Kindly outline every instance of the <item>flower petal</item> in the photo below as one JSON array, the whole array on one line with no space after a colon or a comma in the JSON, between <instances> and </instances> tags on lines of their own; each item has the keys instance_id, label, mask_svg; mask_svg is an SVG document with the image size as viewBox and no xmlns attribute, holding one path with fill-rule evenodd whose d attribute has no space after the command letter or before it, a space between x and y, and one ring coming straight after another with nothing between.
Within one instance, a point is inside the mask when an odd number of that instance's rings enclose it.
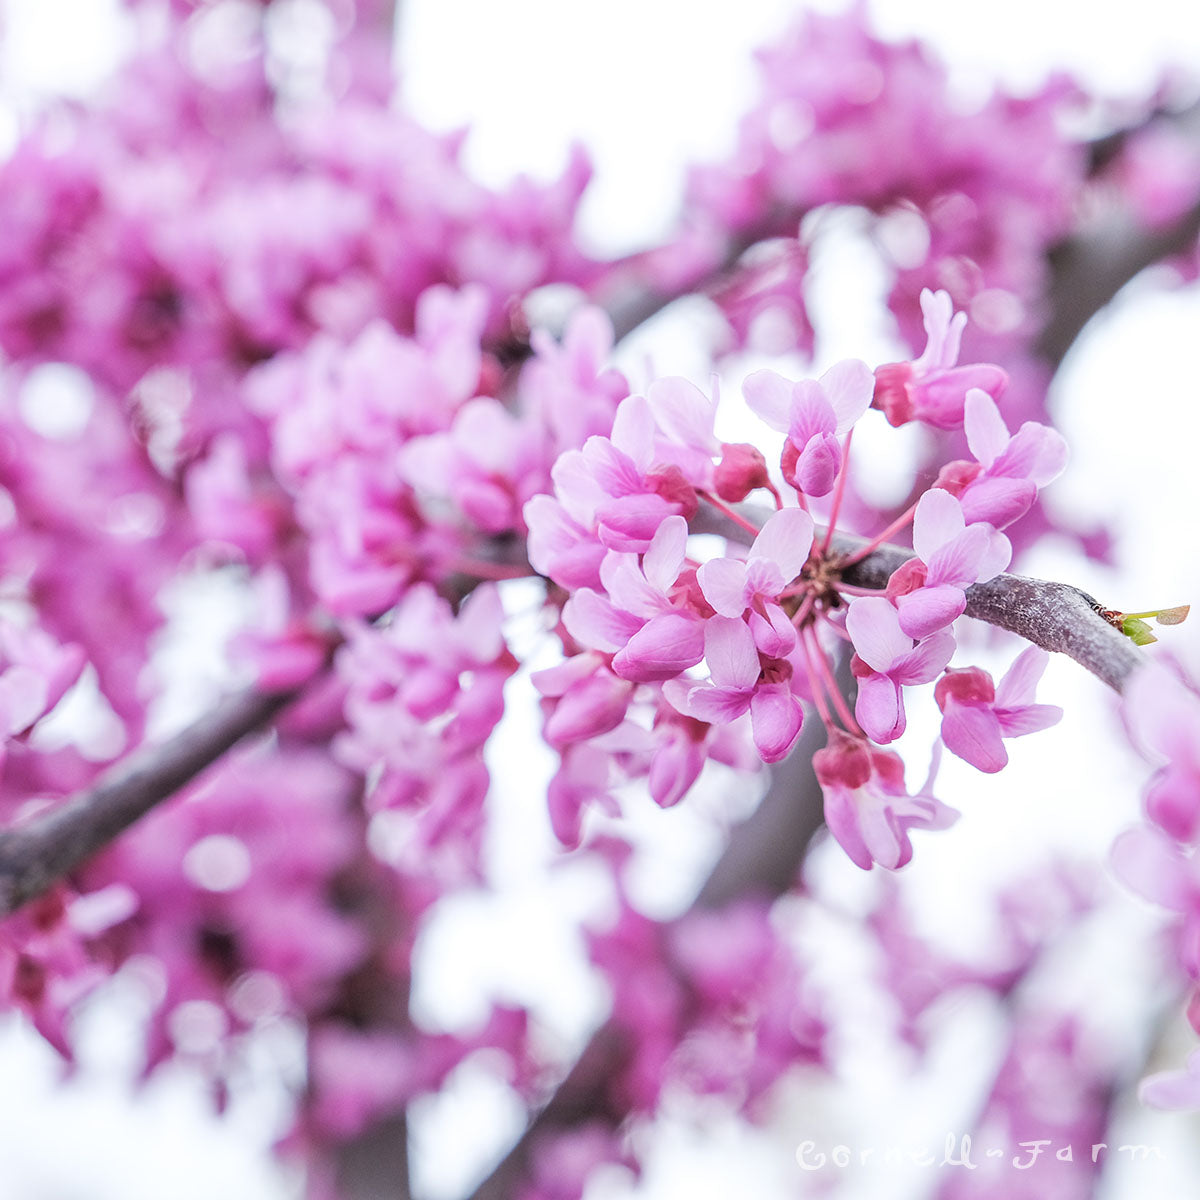
<instances>
[{"instance_id":1,"label":"flower petal","mask_svg":"<svg viewBox=\"0 0 1200 1200\"><path fill-rule=\"evenodd\" d=\"M754 540L749 553L749 558L764 558L778 565L785 582L789 582L798 575L810 556L814 533L814 525L811 516L799 508L785 508L775 513L766 521Z\"/></svg>"}]
</instances>

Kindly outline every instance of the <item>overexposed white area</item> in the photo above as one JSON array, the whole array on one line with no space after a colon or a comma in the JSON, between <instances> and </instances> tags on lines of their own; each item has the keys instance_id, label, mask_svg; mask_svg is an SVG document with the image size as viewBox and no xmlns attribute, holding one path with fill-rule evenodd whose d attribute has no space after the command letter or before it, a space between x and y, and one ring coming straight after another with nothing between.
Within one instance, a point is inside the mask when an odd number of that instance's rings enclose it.
<instances>
[{"instance_id":1,"label":"overexposed white area","mask_svg":"<svg viewBox=\"0 0 1200 1200\"><path fill-rule=\"evenodd\" d=\"M545 179L560 171L573 139L587 144L597 171L583 221L597 252L617 253L651 242L669 226L689 160L718 158L732 145L738 112L753 98L752 52L804 6L778 0L741 0L737 5L680 1L403 0L397 56L407 105L436 129L472 126L465 157L482 178L499 183L524 170ZM1200 409L1195 362L1200 300L1194 288L1165 294L1141 279L1085 333L1060 378L1055 407L1074 460L1050 496L1066 512L1110 522L1119 533L1119 567L1111 572L1084 562L1067 544L1046 544L1022 567L1031 573L1070 579L1118 608L1154 608L1200 597L1193 515L1200 500ZM284 1118L270 1052L222 1120L212 1116L195 1079L180 1069L134 1094L127 1009L116 1002L93 1013L78 1077L58 1089L53 1055L12 1018L0 1025L0 1195L2 1199L182 1197L282 1200L297 1189L267 1156ZM491 998L531 1005L563 1048L577 1044L603 1011L604 994L587 969L575 926L581 914L604 912L606 883L588 868L546 871L554 850L542 802L553 763L537 742L538 716L531 703L512 707L493 749L500 820L489 847L492 878L502 895L464 895L441 905L419 942L414 1015L430 1027L460 1029L480 1020ZM984 936L979 897L989 884L1054 849L1099 863L1115 832L1134 818L1143 770L1120 745L1112 698L1072 663L1053 662L1039 696L1067 710L1061 728L1012 745L1012 766L991 779L948 757L938 794L964 811L956 830L918 838L914 875L921 918L965 943ZM871 1012L862 1013L862 1042L843 1047L846 1072L875 1086L875 1101L849 1113L821 1093L789 1092L765 1131L679 1117L648 1143L647 1174L636 1186L618 1169L597 1177L587 1200L725 1200L732 1195L783 1200L804 1184L792 1152L805 1137L857 1135L889 1143L935 1139L973 1102L995 1064L994 1014L972 1006L949 1015L931 1076L914 1086L869 1038ZM1124 96L1149 91L1164 68L1200 64L1200 8L1183 0L1156 0L1105 10L1083 0L1011 0L1003 6L911 0L870 6L882 34L926 39L954 63L965 94L996 79L1029 91L1058 66L1075 72L1087 86ZM87 94L127 45L117 0L8 0L0 56L0 146L12 143L19 113L47 93ZM413 1114L413 1176L422 1200L448 1200L465 1192L518 1129L521 1114L507 1090L469 1064ZM719 829L755 799L746 783L732 799L710 792L669 813L636 809L633 887L648 912L677 911L717 850ZM1105 1200L1191 1195L1197 1177L1192 1119L1132 1112L1130 1140L1169 1147L1164 1174L1114 1173ZM1148 913L1131 900L1118 927L1128 942L1113 955L1120 982L1085 970L1078 977L1105 994L1101 1019L1134 1021L1153 1000L1139 993ZM687 372L708 383L690 322L668 314L631 357L630 374L652 354L654 370ZM877 285L851 237L831 248L830 311L848 312ZM876 884L827 846L812 865L817 883L844 896L849 920ZM840 1195L902 1200L930 1183L898 1177L842 1179ZM871 355L881 334L832 320L822 330L826 353ZM911 704L910 772L919 779L935 726L931 699ZM1162 646L1200 668L1200 624L1165 632ZM535 638L520 614L534 602L509 589L514 638ZM826 964L830 976L865 971L849 948ZM1015 650L981 648L974 660L1003 668ZM887 438L855 435L863 451L885 453ZM62 387L62 373L38 376L36 387Z\"/></svg>"}]
</instances>

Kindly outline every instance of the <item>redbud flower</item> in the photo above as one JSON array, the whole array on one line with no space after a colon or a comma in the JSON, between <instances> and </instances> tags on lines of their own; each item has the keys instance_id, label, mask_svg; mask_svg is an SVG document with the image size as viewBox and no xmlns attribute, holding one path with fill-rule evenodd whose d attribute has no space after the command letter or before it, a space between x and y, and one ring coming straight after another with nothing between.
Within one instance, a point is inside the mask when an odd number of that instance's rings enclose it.
<instances>
[{"instance_id":1,"label":"redbud flower","mask_svg":"<svg viewBox=\"0 0 1200 1200\"><path fill-rule=\"evenodd\" d=\"M1033 703L1035 690L1049 660L1048 652L1032 645L1018 656L998 685L994 685L990 675L979 668L948 669L935 688L935 699L943 714L942 739L947 748L982 771L996 773L1007 764L1008 758L1002 739L1020 736L1050 727L1062 718L1062 709L1056 706Z\"/></svg>"},{"instance_id":2,"label":"redbud flower","mask_svg":"<svg viewBox=\"0 0 1200 1200\"><path fill-rule=\"evenodd\" d=\"M744 393L749 406L767 425L788 433L788 442L784 449L785 477L803 493L815 497L825 496L832 490L841 462L841 449L838 438L848 432L871 404L873 379L869 368L860 360L846 360L836 364L818 380L789 381L769 370L756 371L744 381Z\"/></svg>"},{"instance_id":3,"label":"redbud flower","mask_svg":"<svg viewBox=\"0 0 1200 1200\"><path fill-rule=\"evenodd\" d=\"M873 405L884 412L890 424L897 427L915 419L942 429L957 429L963 424L965 395L970 388L980 388L995 398L1001 395L1007 383L1007 374L993 363L956 366L961 338L967 319L965 312L954 314L952 300L947 292L923 289L920 299L928 341L920 358L911 362L887 364L876 369Z\"/></svg>"},{"instance_id":4,"label":"redbud flower","mask_svg":"<svg viewBox=\"0 0 1200 1200\"><path fill-rule=\"evenodd\" d=\"M857 651L851 669L859 681L855 715L863 730L876 742L886 745L904 733L906 722L901 687L930 682L944 669L954 653L955 639L949 631L942 629L917 644L901 629L897 611L887 599L880 597L865 597L852 601L845 624Z\"/></svg>"},{"instance_id":5,"label":"redbud flower","mask_svg":"<svg viewBox=\"0 0 1200 1200\"><path fill-rule=\"evenodd\" d=\"M685 697L687 714L712 724L725 724L749 712L756 746L765 761L774 762L784 757L793 745L801 727L802 711L785 675L790 675L790 665L782 662L776 666L777 678L767 679L749 626L739 620L718 616L708 620L705 630L705 658L711 674L711 683L691 688Z\"/></svg>"},{"instance_id":6,"label":"redbud flower","mask_svg":"<svg viewBox=\"0 0 1200 1200\"><path fill-rule=\"evenodd\" d=\"M810 554L814 530L812 518L800 509L784 509L772 515L756 536L745 562L730 558L715 558L704 564L697 570L697 580L705 598L716 612L726 617L740 617L750 608L750 625L756 644L764 653L778 657L787 654L795 644L795 630L778 603L778 596L799 574Z\"/></svg>"},{"instance_id":7,"label":"redbud flower","mask_svg":"<svg viewBox=\"0 0 1200 1200\"><path fill-rule=\"evenodd\" d=\"M876 863L892 870L907 864L913 853L908 833L911 828L946 829L956 821L959 814L929 794L930 780L921 793L910 796L905 789L903 761L895 753L873 747L865 740L833 728L828 745L813 756L813 767L824 792L826 824L853 863L867 871Z\"/></svg>"},{"instance_id":8,"label":"redbud flower","mask_svg":"<svg viewBox=\"0 0 1200 1200\"><path fill-rule=\"evenodd\" d=\"M920 562L910 562L894 572L886 593L899 609L901 629L912 638L922 638L954 621L966 609L965 589L976 582L989 580L1006 568L1011 557L1011 545L1005 537L984 521L966 525L959 501L942 489L932 489L924 494L918 503L913 523L913 544Z\"/></svg>"}]
</instances>

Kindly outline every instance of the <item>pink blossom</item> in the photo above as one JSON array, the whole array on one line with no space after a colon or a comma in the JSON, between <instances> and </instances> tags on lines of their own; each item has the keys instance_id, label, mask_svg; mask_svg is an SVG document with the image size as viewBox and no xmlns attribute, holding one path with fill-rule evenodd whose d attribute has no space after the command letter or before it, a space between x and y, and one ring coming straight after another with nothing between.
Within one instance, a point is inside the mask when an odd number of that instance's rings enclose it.
<instances>
[{"instance_id":1,"label":"pink blossom","mask_svg":"<svg viewBox=\"0 0 1200 1200\"><path fill-rule=\"evenodd\" d=\"M949 669L935 688L935 699L943 714L942 739L947 748L982 771L993 774L1003 768L1009 759L1001 739L1020 736L1047 728L1062 719L1062 709L1056 706L1033 703L1036 687L1049 660L1049 653L1035 646L1031 646L1019 655L996 687L987 671L976 668Z\"/></svg>"},{"instance_id":2,"label":"pink blossom","mask_svg":"<svg viewBox=\"0 0 1200 1200\"><path fill-rule=\"evenodd\" d=\"M1179 958L1191 979L1200 981L1200 859L1153 825L1139 825L1122 833L1113 843L1110 858L1113 869L1126 885L1143 897L1182 918Z\"/></svg>"},{"instance_id":3,"label":"pink blossom","mask_svg":"<svg viewBox=\"0 0 1200 1200\"><path fill-rule=\"evenodd\" d=\"M910 796L905 788L903 763L897 754L874 747L868 742L834 728L827 746L815 754L812 763L825 797L825 820L832 834L855 864L866 871L876 863L891 870L904 866L913 856L908 832L914 828L945 829L956 821L959 814L931 795L929 780L921 792Z\"/></svg>"},{"instance_id":4,"label":"pink blossom","mask_svg":"<svg viewBox=\"0 0 1200 1200\"><path fill-rule=\"evenodd\" d=\"M991 363L956 367L962 333L967 321L966 312L954 313L950 295L944 291L932 292L927 288L921 291L920 300L927 337L926 349L916 361L881 366L875 371L874 406L884 412L890 424L899 426L916 419L942 429L957 429L963 424L965 399L968 389L979 388L996 398L1002 393L1008 380L1005 372Z\"/></svg>"},{"instance_id":5,"label":"pink blossom","mask_svg":"<svg viewBox=\"0 0 1200 1200\"><path fill-rule=\"evenodd\" d=\"M800 706L789 685L790 664L779 662L763 666L750 628L741 620L718 616L709 620L705 627L704 651L711 678L709 683L691 688L686 694L686 712L697 719L716 724L726 724L749 712L756 746L765 761L773 762L785 757L799 734L802 718Z\"/></svg>"},{"instance_id":6,"label":"pink blossom","mask_svg":"<svg viewBox=\"0 0 1200 1200\"><path fill-rule=\"evenodd\" d=\"M622 678L646 682L671 678L699 661L703 654L703 614L696 606L697 595L680 579L686 553L687 523L681 516L669 516L660 523L639 563L637 555L610 551L601 567L601 578L608 592L607 597L585 588L575 592L564 608L563 619L570 633L582 644L614 654L613 669Z\"/></svg>"},{"instance_id":7,"label":"pink blossom","mask_svg":"<svg viewBox=\"0 0 1200 1200\"><path fill-rule=\"evenodd\" d=\"M901 628L897 611L887 599L880 597L864 597L852 601L846 619L846 626L857 652L851 666L858 683L855 716L863 729L876 743L885 744L895 740L904 732L906 722L902 693L903 686L929 682L945 668L954 652L955 642L950 631L940 630L916 644Z\"/></svg>"},{"instance_id":8,"label":"pink blossom","mask_svg":"<svg viewBox=\"0 0 1200 1200\"><path fill-rule=\"evenodd\" d=\"M871 404L872 380L870 369L860 360L846 360L836 364L818 380L789 381L770 370L758 371L747 378L743 386L748 406L772 428L786 431L789 438L784 450L784 476L802 492L813 497L824 496L831 491L841 464L841 447L838 439L851 429Z\"/></svg>"},{"instance_id":9,"label":"pink blossom","mask_svg":"<svg viewBox=\"0 0 1200 1200\"><path fill-rule=\"evenodd\" d=\"M1143 1079L1138 1086L1138 1099L1143 1103L1155 1108L1170 1110L1200 1110L1200 1048L1189 1053L1183 1069L1155 1073Z\"/></svg>"},{"instance_id":10,"label":"pink blossom","mask_svg":"<svg viewBox=\"0 0 1200 1200\"><path fill-rule=\"evenodd\" d=\"M711 559L698 568L697 579L705 598L716 612L727 617L740 617L749 610L749 621L758 649L775 657L786 655L795 644L795 629L778 603L778 596L799 574L811 552L814 526L810 515L798 509L783 509L770 516L755 538L745 562L726 557Z\"/></svg>"},{"instance_id":11,"label":"pink blossom","mask_svg":"<svg viewBox=\"0 0 1200 1200\"><path fill-rule=\"evenodd\" d=\"M552 701L544 732L549 745L560 748L572 742L585 740L616 728L624 720L635 685L617 677L605 666L600 654L586 653L567 659L560 665L533 673L531 680L539 692Z\"/></svg>"},{"instance_id":12,"label":"pink blossom","mask_svg":"<svg viewBox=\"0 0 1200 1200\"><path fill-rule=\"evenodd\" d=\"M959 500L940 488L928 490L918 502L913 524L913 542L917 557L893 573L886 592L899 611L900 629L918 640L952 623L966 609L965 589L976 582L989 580L1008 566L1012 552L1009 540L984 521L966 525Z\"/></svg>"},{"instance_id":13,"label":"pink blossom","mask_svg":"<svg viewBox=\"0 0 1200 1200\"><path fill-rule=\"evenodd\" d=\"M1004 528L1028 511L1041 488L1054 480L1063 470L1067 457L1066 442L1056 431L1035 422L1025 422L1015 435L1010 436L995 402L986 392L972 388L966 396L964 429L976 463L957 462L949 464L941 472L936 486L944 488L959 498L966 522L984 521L998 529Z\"/></svg>"},{"instance_id":14,"label":"pink blossom","mask_svg":"<svg viewBox=\"0 0 1200 1200\"><path fill-rule=\"evenodd\" d=\"M1156 663L1148 663L1135 672L1124 693L1123 713L1136 742L1147 756L1163 763L1148 786L1145 795L1146 810L1151 820L1179 841L1194 842L1200 834L1200 698L1168 670Z\"/></svg>"}]
</instances>

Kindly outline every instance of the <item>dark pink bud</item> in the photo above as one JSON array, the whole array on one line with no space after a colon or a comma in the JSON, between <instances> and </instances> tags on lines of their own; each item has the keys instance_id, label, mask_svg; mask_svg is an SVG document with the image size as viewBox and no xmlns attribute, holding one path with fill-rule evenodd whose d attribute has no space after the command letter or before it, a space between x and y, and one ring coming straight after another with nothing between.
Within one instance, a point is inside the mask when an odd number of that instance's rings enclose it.
<instances>
[{"instance_id":1,"label":"dark pink bud","mask_svg":"<svg viewBox=\"0 0 1200 1200\"><path fill-rule=\"evenodd\" d=\"M993 681L989 673L975 666L965 668L948 668L935 687L935 700L943 714L948 702L952 700L962 704L993 704L995 700L995 689Z\"/></svg>"},{"instance_id":2,"label":"dark pink bud","mask_svg":"<svg viewBox=\"0 0 1200 1200\"><path fill-rule=\"evenodd\" d=\"M832 729L827 746L816 752L813 757L813 767L821 787L841 787L854 790L863 786L870 780L872 768L867 744L863 739L854 737L838 729Z\"/></svg>"},{"instance_id":3,"label":"dark pink bud","mask_svg":"<svg viewBox=\"0 0 1200 1200\"><path fill-rule=\"evenodd\" d=\"M770 486L766 460L760 451L752 445L742 444L722 444L723 455L714 472L714 485L718 496L725 502L738 503L756 488Z\"/></svg>"},{"instance_id":4,"label":"dark pink bud","mask_svg":"<svg viewBox=\"0 0 1200 1200\"><path fill-rule=\"evenodd\" d=\"M980 463L963 460L954 460L944 465L938 475L933 486L947 491L956 497L960 497L964 489L982 473L983 468Z\"/></svg>"},{"instance_id":5,"label":"dark pink bud","mask_svg":"<svg viewBox=\"0 0 1200 1200\"><path fill-rule=\"evenodd\" d=\"M678 506L680 514L690 520L696 513L699 503L694 489L683 474L679 467L673 464L654 466L646 476L647 483L652 490L663 499Z\"/></svg>"},{"instance_id":6,"label":"dark pink bud","mask_svg":"<svg viewBox=\"0 0 1200 1200\"><path fill-rule=\"evenodd\" d=\"M885 597L894 604L898 597L908 594L924 586L927 578L927 566L918 559L913 558L904 563L891 574L885 590Z\"/></svg>"},{"instance_id":7,"label":"dark pink bud","mask_svg":"<svg viewBox=\"0 0 1200 1200\"><path fill-rule=\"evenodd\" d=\"M891 425L898 427L913 419L914 409L909 391L908 384L913 375L912 364L908 362L884 364L875 370L875 385L872 406L882 411Z\"/></svg>"}]
</instances>

